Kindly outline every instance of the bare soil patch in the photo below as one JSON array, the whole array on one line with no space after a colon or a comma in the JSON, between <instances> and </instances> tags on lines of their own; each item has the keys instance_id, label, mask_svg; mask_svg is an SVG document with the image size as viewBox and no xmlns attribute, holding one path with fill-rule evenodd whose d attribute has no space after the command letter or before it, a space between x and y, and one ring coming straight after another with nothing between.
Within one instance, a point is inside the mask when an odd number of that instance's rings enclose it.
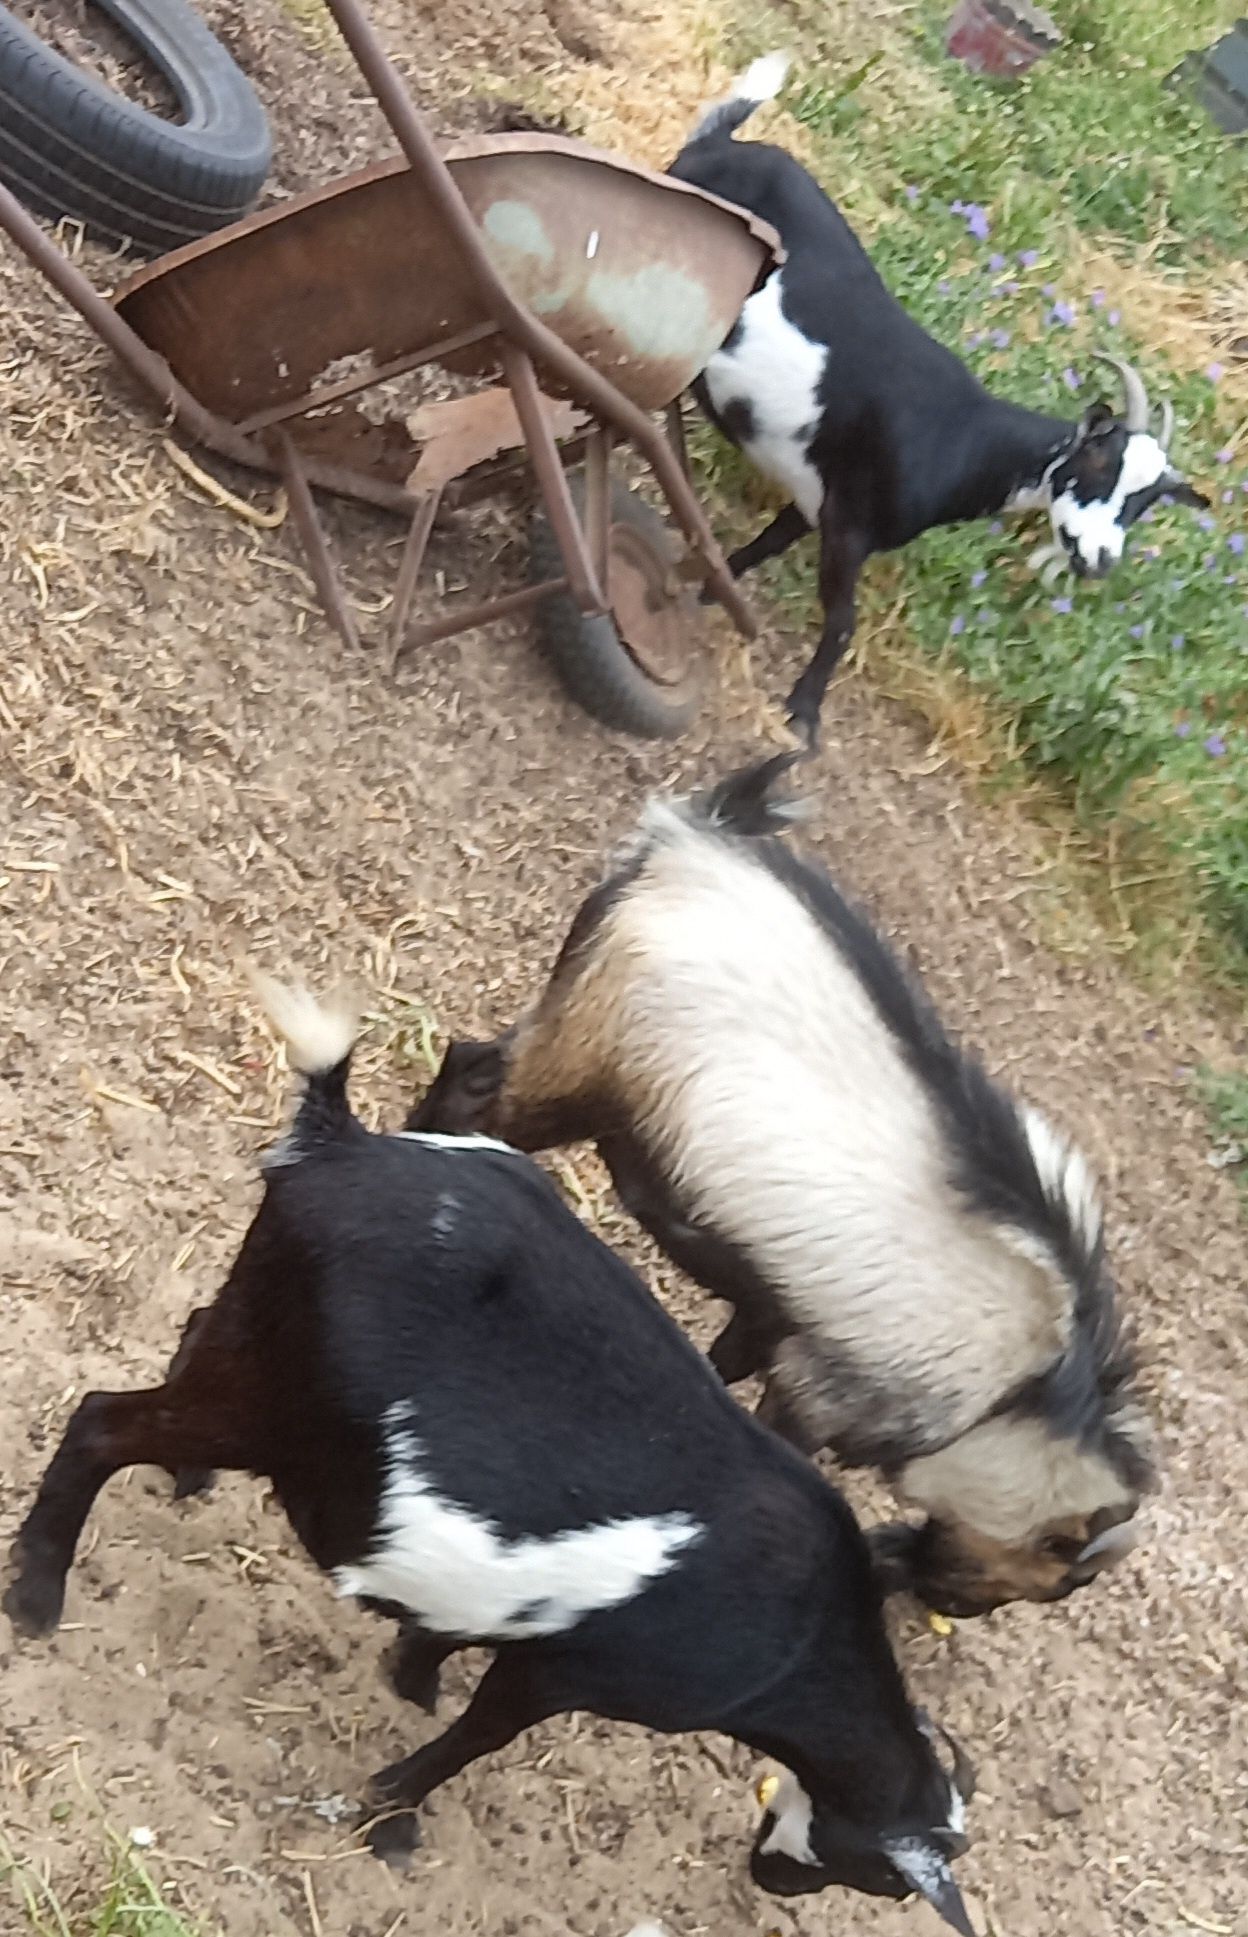
<instances>
[{"instance_id":1,"label":"bare soil patch","mask_svg":"<svg viewBox=\"0 0 1248 1937\"><path fill-rule=\"evenodd\" d=\"M391 683L366 652L348 656L321 618L286 531L258 531L203 503L167 461L145 406L9 250L0 256L5 412L0 432L0 1267L1 1536L6 1543L76 1395L158 1379L188 1310L211 1295L257 1200L253 1157L281 1121L286 1093L236 970L244 954L324 980L354 969L372 978L379 1020L356 1082L361 1108L392 1120L421 1074L422 1019L459 1033L503 1024L542 978L574 904L650 787L718 773L756 748L804 645L770 632L750 651L713 625L714 676L703 725L673 751L613 742L553 691L525 635L498 629L429 650ZM946 1012L992 1063L1082 1139L1105 1177L1112 1251L1140 1336L1167 1459L1144 1550L1110 1581L1058 1610L1010 1609L941 1640L902 1610L897 1639L916 1693L964 1737L982 1767L965 1881L999 1937L1233 1931L1248 1915L1243 1822L1248 1782L1243 1706L1248 1470L1243 1228L1230 1178L1213 1170L1189 1067L1237 1048L1225 1022L1143 996L1091 934L1078 954L1050 946L1051 861L1020 821L975 799L910 718L853 676L834 687L815 791L814 845L919 960ZM117 1827L155 1831L154 1867L228 1937L439 1935L617 1937L642 1913L662 1915L679 1937L905 1932L929 1914L829 1897L788 1906L759 1898L742 1866L754 1814L748 1759L718 1740L659 1740L578 1717L542 1728L441 1792L406 1879L353 1851L348 1815L367 1775L437 1726L391 1698L376 1672L384 1629L333 1600L254 1485L229 1478L209 1500L175 1508L161 1477L139 1472L111 1486L94 1515L56 1643L22 1648L0 1633L0 1828L82 1908L100 1879L101 1848L76 1770ZM630 21L584 17L603 45L574 50L565 10L472 0L454 8L387 2L377 14L422 99L453 129L490 112L482 77L584 72L606 87ZM279 134L279 193L389 148L337 50L268 0L209 9L267 95ZM618 1214L589 1159L566 1176L596 1220L703 1340L711 1315ZM519 563L511 528L489 521L439 539L434 562L452 579ZM379 520L342 512L338 527L362 596L401 535ZM455 1671L442 1719L469 1684Z\"/></svg>"}]
</instances>

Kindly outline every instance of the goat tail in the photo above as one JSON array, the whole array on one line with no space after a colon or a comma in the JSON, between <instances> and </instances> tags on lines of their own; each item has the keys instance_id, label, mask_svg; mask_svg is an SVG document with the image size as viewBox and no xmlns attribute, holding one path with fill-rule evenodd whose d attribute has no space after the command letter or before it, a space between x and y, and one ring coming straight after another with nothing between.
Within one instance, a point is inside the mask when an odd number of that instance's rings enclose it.
<instances>
[{"instance_id":1,"label":"goat tail","mask_svg":"<svg viewBox=\"0 0 1248 1937\"><path fill-rule=\"evenodd\" d=\"M636 836L621 846L614 858L617 869L638 862L649 852L692 831L755 839L774 837L788 831L792 824L806 818L808 807L805 801L772 792L782 777L807 756L802 750L782 752L737 770L713 786L691 796L654 795L646 804Z\"/></svg>"},{"instance_id":2,"label":"goat tail","mask_svg":"<svg viewBox=\"0 0 1248 1937\"><path fill-rule=\"evenodd\" d=\"M750 838L760 838L781 834L807 814L806 802L773 790L805 756L803 752L792 749L736 770L693 802L697 818L718 831Z\"/></svg>"},{"instance_id":3,"label":"goat tail","mask_svg":"<svg viewBox=\"0 0 1248 1937\"><path fill-rule=\"evenodd\" d=\"M304 1091L291 1129L269 1161L275 1165L294 1163L316 1144L336 1139L356 1123L347 1096L347 1080L360 1020L359 1004L347 991L340 991L322 1004L303 986L283 984L254 969L249 973L255 995L272 1029L285 1046L290 1067L303 1079Z\"/></svg>"},{"instance_id":4,"label":"goat tail","mask_svg":"<svg viewBox=\"0 0 1248 1937\"><path fill-rule=\"evenodd\" d=\"M782 89L792 63L792 55L778 50L757 59L736 79L726 98L706 108L687 139L686 146L709 137L730 138L760 106L776 97Z\"/></svg>"}]
</instances>

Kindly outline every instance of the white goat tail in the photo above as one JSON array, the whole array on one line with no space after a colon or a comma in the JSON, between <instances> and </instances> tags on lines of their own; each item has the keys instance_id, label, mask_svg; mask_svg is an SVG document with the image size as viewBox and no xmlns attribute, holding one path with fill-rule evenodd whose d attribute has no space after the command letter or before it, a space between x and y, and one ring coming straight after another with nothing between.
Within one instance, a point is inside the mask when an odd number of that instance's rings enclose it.
<instances>
[{"instance_id":1,"label":"white goat tail","mask_svg":"<svg viewBox=\"0 0 1248 1937\"><path fill-rule=\"evenodd\" d=\"M784 85L792 65L793 57L789 51L774 51L755 60L734 82L731 91L731 98L758 106L777 97Z\"/></svg>"},{"instance_id":2,"label":"white goat tail","mask_svg":"<svg viewBox=\"0 0 1248 1937\"><path fill-rule=\"evenodd\" d=\"M792 63L792 56L787 52L777 51L756 59L734 82L728 95L705 109L688 138L687 145L712 136L730 137L758 107L775 98L783 87Z\"/></svg>"},{"instance_id":3,"label":"white goat tail","mask_svg":"<svg viewBox=\"0 0 1248 1937\"><path fill-rule=\"evenodd\" d=\"M286 985L255 969L249 971L254 993L272 1029L285 1046L291 1068L302 1076L316 1076L337 1067L351 1052L359 1030L360 1004L348 990L339 990L322 1004L302 985Z\"/></svg>"}]
</instances>

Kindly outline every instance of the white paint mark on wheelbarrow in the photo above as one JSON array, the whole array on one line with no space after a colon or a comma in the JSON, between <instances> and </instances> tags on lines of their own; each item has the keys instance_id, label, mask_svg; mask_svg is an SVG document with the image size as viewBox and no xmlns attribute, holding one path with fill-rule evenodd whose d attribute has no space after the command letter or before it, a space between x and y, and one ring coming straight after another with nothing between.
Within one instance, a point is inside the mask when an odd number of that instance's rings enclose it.
<instances>
[{"instance_id":1,"label":"white paint mark on wheelbarrow","mask_svg":"<svg viewBox=\"0 0 1248 1937\"><path fill-rule=\"evenodd\" d=\"M595 230L589 235L586 251L586 259L591 260L596 256L599 244L600 236L599 231Z\"/></svg>"}]
</instances>

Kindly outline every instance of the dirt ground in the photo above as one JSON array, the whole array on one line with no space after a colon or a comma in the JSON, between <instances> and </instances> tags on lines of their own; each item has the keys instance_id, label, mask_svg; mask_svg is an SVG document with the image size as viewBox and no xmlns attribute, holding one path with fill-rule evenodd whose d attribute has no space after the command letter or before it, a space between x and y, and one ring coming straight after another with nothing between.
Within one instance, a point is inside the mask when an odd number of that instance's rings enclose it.
<instances>
[{"instance_id":1,"label":"dirt ground","mask_svg":"<svg viewBox=\"0 0 1248 1937\"><path fill-rule=\"evenodd\" d=\"M258 529L203 501L163 456L158 428L73 320L10 251L1 252L0 475L0 1336L0 1537L6 1544L77 1394L157 1379L188 1309L210 1296L257 1200L254 1154L274 1134L287 1091L238 973L244 955L324 981L351 970L371 980L379 1019L355 1083L361 1108L391 1120L422 1071L421 1029L487 1030L507 1021L540 979L581 892L651 786L719 773L777 728L767 697L787 690L798 648L773 631L747 652L718 624L709 630L710 691L700 727L673 749L616 742L562 701L521 633L497 630L433 648L391 682L366 653L348 655L320 618L287 531ZM902 1609L897 1639L914 1691L966 1740L982 1770L962 1879L994 1937L1248 1930L1248 1740L1243 1707L1248 1564L1244 1232L1230 1179L1214 1169L1189 1071L1203 1055L1243 1053L1216 1015L1142 995L1074 908L1055 924L1053 861L1014 814L975 799L914 722L853 675L835 687L814 792L813 843L916 957L955 1026L1084 1143L1105 1178L1113 1256L1138 1329L1166 1459L1143 1550L1113 1577L1059 1610L1010 1609L939 1639ZM442 1791L406 1878L354 1849L351 1810L367 1776L437 1726L393 1700L377 1674L383 1627L334 1601L254 1484L228 1478L209 1500L173 1507L163 1477L139 1472L111 1485L93 1516L56 1641L20 1647L0 1632L0 1829L24 1858L49 1868L71 1912L98 1890L104 1859L97 1809L118 1829L151 1828L153 1869L226 1937L620 1936L639 1915L660 1915L679 1937L936 1930L931 1914L829 1895L788 1907L761 1899L745 1877L754 1766L722 1740L660 1740L579 1717L541 1728ZM388 2L376 13L445 127L471 124L477 67L540 69L579 58L600 81L622 42L557 9L469 0L453 9ZM279 184L321 179L378 140L357 86L273 0L214 14L266 93L280 129ZM586 1157L562 1174L701 1338L711 1315L631 1233ZM337 516L361 597L375 597L397 537L381 520ZM470 542L439 538L433 561L450 576L517 565L507 528L486 520ZM469 1682L453 1672L443 1721Z\"/></svg>"}]
</instances>

